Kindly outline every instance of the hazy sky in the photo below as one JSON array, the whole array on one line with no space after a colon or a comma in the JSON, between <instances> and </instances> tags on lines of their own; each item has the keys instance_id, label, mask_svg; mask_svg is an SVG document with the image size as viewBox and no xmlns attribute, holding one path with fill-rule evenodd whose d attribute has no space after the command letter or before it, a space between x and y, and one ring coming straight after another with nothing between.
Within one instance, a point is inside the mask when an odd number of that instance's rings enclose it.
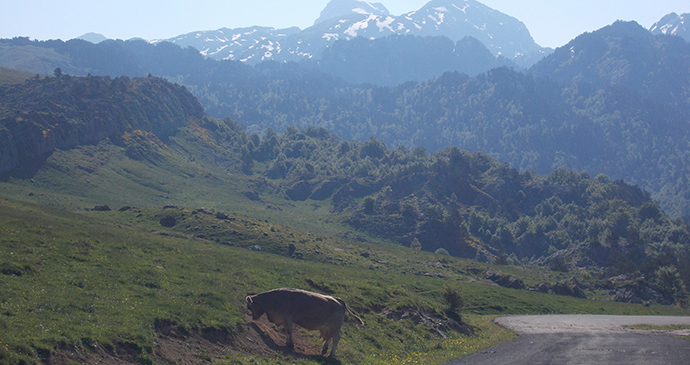
<instances>
[{"instance_id":1,"label":"hazy sky","mask_svg":"<svg viewBox=\"0 0 690 365\"><path fill-rule=\"evenodd\" d=\"M0 38L9 38L17 36L28 36L34 39L70 39L88 32L100 33L110 38L128 39L134 37L149 39L163 39L198 30L211 30L225 27L232 28L260 25L281 28L297 26L303 29L312 25L329 0L102 0L2 0L0 7ZM690 13L690 0L482 0L484 4L523 21L538 44L551 47L561 46L580 34L598 29L619 19L636 21L647 28L669 12ZM383 3L395 16L421 8L428 0L373 0Z\"/></svg>"}]
</instances>

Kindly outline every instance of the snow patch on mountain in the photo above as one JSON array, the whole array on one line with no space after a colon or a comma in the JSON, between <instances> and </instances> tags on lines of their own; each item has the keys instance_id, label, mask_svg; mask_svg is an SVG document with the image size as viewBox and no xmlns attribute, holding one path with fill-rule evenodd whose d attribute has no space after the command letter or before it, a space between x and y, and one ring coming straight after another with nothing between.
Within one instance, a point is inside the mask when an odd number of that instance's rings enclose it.
<instances>
[{"instance_id":1,"label":"snow patch on mountain","mask_svg":"<svg viewBox=\"0 0 690 365\"><path fill-rule=\"evenodd\" d=\"M374 15L369 15L367 18L361 21L357 22L353 24L346 30L343 33L353 38L357 37L359 32L360 31L368 28L369 24L369 22L373 20L377 20L377 17Z\"/></svg>"},{"instance_id":2,"label":"snow patch on mountain","mask_svg":"<svg viewBox=\"0 0 690 365\"><path fill-rule=\"evenodd\" d=\"M339 39L339 34L337 33L325 33L322 38L325 39L330 42L331 40L336 41Z\"/></svg>"},{"instance_id":3,"label":"snow patch on mountain","mask_svg":"<svg viewBox=\"0 0 690 365\"><path fill-rule=\"evenodd\" d=\"M448 10L444 7L433 8L437 11L435 15L435 16L431 14L427 16L431 19L439 25L440 25L444 22L445 14Z\"/></svg>"},{"instance_id":4,"label":"snow patch on mountain","mask_svg":"<svg viewBox=\"0 0 690 365\"><path fill-rule=\"evenodd\" d=\"M389 30L390 32L394 33L397 31L391 27L391 24L397 19L394 17L389 16L382 20L377 20L377 28L378 26L380 32L384 32L384 28Z\"/></svg>"},{"instance_id":5,"label":"snow patch on mountain","mask_svg":"<svg viewBox=\"0 0 690 365\"><path fill-rule=\"evenodd\" d=\"M662 18L659 22L655 23L650 29L653 34L662 34L679 36L690 42L690 21L690 14L686 13L686 14L679 15L675 13L670 13Z\"/></svg>"},{"instance_id":6,"label":"snow patch on mountain","mask_svg":"<svg viewBox=\"0 0 690 365\"><path fill-rule=\"evenodd\" d=\"M466 13L467 8L471 7L470 6L469 4L465 4L465 6L461 8L459 7L455 4L453 4L454 7L459 10L463 12L464 13Z\"/></svg>"}]
</instances>

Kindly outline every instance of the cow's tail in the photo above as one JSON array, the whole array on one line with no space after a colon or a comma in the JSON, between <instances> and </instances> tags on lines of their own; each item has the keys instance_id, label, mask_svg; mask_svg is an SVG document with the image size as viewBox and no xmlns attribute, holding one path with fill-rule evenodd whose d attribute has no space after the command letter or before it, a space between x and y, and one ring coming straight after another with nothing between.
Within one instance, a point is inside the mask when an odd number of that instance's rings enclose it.
<instances>
[{"instance_id":1,"label":"cow's tail","mask_svg":"<svg viewBox=\"0 0 690 365\"><path fill-rule=\"evenodd\" d=\"M344 308L346 311L358 321L360 325L364 325L364 323L362 319L350 310L344 301L340 298L335 298Z\"/></svg>"}]
</instances>

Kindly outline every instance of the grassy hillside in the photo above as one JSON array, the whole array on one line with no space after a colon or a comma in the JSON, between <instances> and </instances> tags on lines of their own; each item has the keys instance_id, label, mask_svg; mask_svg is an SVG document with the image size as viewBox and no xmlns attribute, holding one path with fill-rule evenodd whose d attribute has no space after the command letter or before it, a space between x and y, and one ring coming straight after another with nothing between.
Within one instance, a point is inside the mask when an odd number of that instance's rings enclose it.
<instances>
[{"instance_id":1,"label":"grassy hillside","mask_svg":"<svg viewBox=\"0 0 690 365\"><path fill-rule=\"evenodd\" d=\"M346 322L340 356L343 363L390 363L408 357L427 363L434 363L493 344L511 336L488 323L483 315L522 313L571 313L684 314L675 307L631 305L577 299L490 286L474 277L467 267L478 265L470 261L389 246L374 246L324 238L283 226L232 214L225 218L209 210L174 208L132 208L124 211L69 213L6 199L0 199L0 245L6 254L0 261L0 295L0 363L12 364L53 357L80 359L76 354L90 354L89 350L124 354L137 363L165 362L158 347L176 332L184 338L207 338L206 343L237 349L229 353L217 353L222 358L281 362L286 355L259 343L247 353L237 341L255 331L245 320L243 302L245 294L285 286L309 289L341 296L366 321L365 329ZM441 327L447 338L412 317L396 321L394 311L447 320L442 292L448 287L457 291L465 299L464 318L476 327L474 337ZM168 229L160 225L160 219L171 214L181 218L175 227ZM317 338L306 334L301 345L305 353L318 346ZM288 256L287 243L294 243L304 256L303 260ZM318 357L304 357L302 363L318 363ZM200 358L216 356L212 354L194 353ZM263 251L245 249L259 244Z\"/></svg>"},{"instance_id":2,"label":"grassy hillside","mask_svg":"<svg viewBox=\"0 0 690 365\"><path fill-rule=\"evenodd\" d=\"M97 205L108 205L115 209L125 206L156 206L173 205L207 207L232 212L240 212L260 219L293 226L315 233L334 236L344 234L349 228L329 215L329 205L310 202L291 202L273 194L261 194L260 200L251 200L244 193L254 192L257 186L265 183L264 179L244 176L228 165L227 171L210 169L203 161L203 149L211 146L203 143L199 145L191 144L185 138L197 138L183 134L174 138L169 146L156 146L156 161L130 159L126 155L127 149L106 141L94 146L83 146L67 151L55 151L31 179L10 177L6 182L0 184L0 195L6 196L59 209L74 210L90 209Z\"/></svg>"},{"instance_id":3,"label":"grassy hillside","mask_svg":"<svg viewBox=\"0 0 690 365\"><path fill-rule=\"evenodd\" d=\"M36 74L24 71L17 70L5 67L0 66L0 85L16 84L24 82L25 80L36 76Z\"/></svg>"},{"instance_id":4,"label":"grassy hillside","mask_svg":"<svg viewBox=\"0 0 690 365\"><path fill-rule=\"evenodd\" d=\"M431 155L424 150L390 149L378 141L345 142L321 128L289 129L283 136L270 131L262 137L247 133L236 122L205 117L186 90L155 78L115 79L65 77L2 88L9 96L0 106L0 137L15 141L17 166L0 177L0 364L48 363L205 363L341 363L316 356L321 347L314 333L299 332L295 355L284 352L284 336L267 322L249 323L242 303L246 294L281 287L295 287L341 296L367 323L362 329L347 321L339 354L342 363L373 364L408 363L438 363L510 338L510 334L490 324L493 315L551 313L688 314L677 305L658 306L665 298L655 298L650 306L613 303L612 298L652 287L672 294L671 299L683 304L686 292L683 282L689 271L679 263L686 259L688 227L665 216L641 189L622 183L561 170L547 177L517 171L482 154L470 154L453 148ZM559 248L568 260L583 253L619 253L615 265L557 265ZM428 252L449 243L485 250L481 262ZM511 247L545 249L542 260L494 255ZM414 233L407 249L394 239L401 231ZM599 246L573 245L574 240L601 240ZM105 135L96 121L116 120ZM45 153L36 155L36 145L45 145ZM353 219L368 224L359 231ZM83 102L84 91L95 97ZM163 104L147 98L156 94Z\"/></svg>"},{"instance_id":5,"label":"grassy hillside","mask_svg":"<svg viewBox=\"0 0 690 365\"><path fill-rule=\"evenodd\" d=\"M139 79L65 76L3 88L0 119L0 158L3 183L0 187L6 196L77 211L98 204L141 206L177 205L206 207L234 211L323 234L366 241L387 242L418 247L428 251L446 250L453 255L494 262L504 255L505 261L514 264L536 263L549 264L558 259L565 260L566 267L614 267L605 275L614 276L624 274L650 278L660 278L662 266L678 273L685 284L667 276L669 286L649 283L663 298L642 297L671 304L683 300L690 277L690 225L669 218L643 189L604 177L558 169L547 176L516 170L485 155L448 148L430 155L425 149L389 148L374 138L364 143L343 141L323 128L288 129L282 136L269 129L263 137L247 133L234 120L207 118L197 101L183 88L154 77Z\"/></svg>"}]
</instances>

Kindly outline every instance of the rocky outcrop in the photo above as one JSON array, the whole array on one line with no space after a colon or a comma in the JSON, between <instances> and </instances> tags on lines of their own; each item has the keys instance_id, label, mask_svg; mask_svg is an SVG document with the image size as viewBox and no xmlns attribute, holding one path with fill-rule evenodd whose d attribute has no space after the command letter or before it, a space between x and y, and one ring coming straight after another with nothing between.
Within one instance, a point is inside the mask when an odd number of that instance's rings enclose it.
<instances>
[{"instance_id":1,"label":"rocky outcrop","mask_svg":"<svg viewBox=\"0 0 690 365\"><path fill-rule=\"evenodd\" d=\"M524 283L521 279L509 276L511 275L498 273L491 271L485 271L485 275L484 278L493 282L503 287L514 289L525 289L526 287Z\"/></svg>"},{"instance_id":2,"label":"rocky outcrop","mask_svg":"<svg viewBox=\"0 0 690 365\"><path fill-rule=\"evenodd\" d=\"M663 305L673 305L675 302L674 298L666 297L653 288L647 277L641 275L639 276L630 274L628 275L623 274L608 279L608 292L609 296L608 300L625 303L648 304L652 302Z\"/></svg>"},{"instance_id":3,"label":"rocky outcrop","mask_svg":"<svg viewBox=\"0 0 690 365\"><path fill-rule=\"evenodd\" d=\"M24 164L33 164L45 158L56 149L68 149L84 144L94 144L107 138L118 144L125 133L139 131L154 134L162 139L173 134L178 128L187 124L190 120L203 118L204 112L198 101L184 87L172 84L160 78L140 78L78 77L63 76L39 80L33 79L22 84L0 86L0 174L11 172Z\"/></svg>"},{"instance_id":4,"label":"rocky outcrop","mask_svg":"<svg viewBox=\"0 0 690 365\"><path fill-rule=\"evenodd\" d=\"M395 310L385 310L380 314L394 321L411 320L414 324L422 326L444 338L447 338L446 331L455 331L469 336L474 334L474 328L465 322L460 318L455 319L448 316L442 316L437 313L423 310L419 308L406 307L402 307Z\"/></svg>"},{"instance_id":5,"label":"rocky outcrop","mask_svg":"<svg viewBox=\"0 0 690 365\"><path fill-rule=\"evenodd\" d=\"M584 289L592 289L587 287L573 277L569 280L563 280L555 284L551 285L548 283L543 283L534 288L529 288L529 290L550 294L570 296L580 298L587 298L586 294Z\"/></svg>"},{"instance_id":6,"label":"rocky outcrop","mask_svg":"<svg viewBox=\"0 0 690 365\"><path fill-rule=\"evenodd\" d=\"M479 269L467 267L467 271L475 275L483 273L485 281L486 279L500 286L513 289L525 289L538 292L557 295L573 296L579 298L586 298L585 289L592 289L572 277L568 280L563 280L552 285L545 282L533 288L528 288L522 280L511 276L507 274L503 274L499 272L495 272L488 270L482 272Z\"/></svg>"}]
</instances>

